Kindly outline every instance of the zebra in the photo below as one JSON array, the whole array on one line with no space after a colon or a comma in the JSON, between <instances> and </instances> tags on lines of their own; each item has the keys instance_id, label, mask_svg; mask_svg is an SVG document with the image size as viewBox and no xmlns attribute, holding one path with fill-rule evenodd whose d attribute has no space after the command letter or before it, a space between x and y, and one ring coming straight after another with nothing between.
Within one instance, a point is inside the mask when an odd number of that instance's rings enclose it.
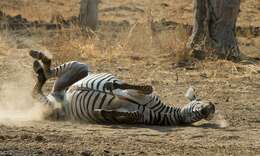
<instances>
[{"instance_id":1,"label":"zebra","mask_svg":"<svg viewBox=\"0 0 260 156\"><path fill-rule=\"evenodd\" d=\"M112 74L104 73L95 73L90 71L88 65L75 61L71 61L63 64L55 68L51 68L51 59L49 58L42 52L31 50L29 53L32 58L34 58L33 69L37 76L37 81L33 90L33 97L39 100L51 110L51 113L47 115L47 117L59 119L102 124L136 124L159 125L174 125L191 124L203 119L210 120L213 118L215 111L215 105L211 102L203 101L196 97L193 89L189 88L186 97L191 101L182 108L168 105L162 102L159 97L153 93L153 87L149 85L133 85L123 82ZM56 77L57 77L52 90L47 97L43 93L42 88L47 80Z\"/></svg>"}]
</instances>

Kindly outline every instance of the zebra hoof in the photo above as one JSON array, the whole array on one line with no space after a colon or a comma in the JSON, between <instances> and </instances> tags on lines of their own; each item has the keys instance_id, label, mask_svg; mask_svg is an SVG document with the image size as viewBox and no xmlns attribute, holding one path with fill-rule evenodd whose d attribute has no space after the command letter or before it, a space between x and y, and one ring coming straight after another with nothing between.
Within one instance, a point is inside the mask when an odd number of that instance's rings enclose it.
<instances>
[{"instance_id":1,"label":"zebra hoof","mask_svg":"<svg viewBox=\"0 0 260 156\"><path fill-rule=\"evenodd\" d=\"M151 94L153 91L153 87L148 85L147 86L143 86L141 90L142 90L144 94Z\"/></svg>"},{"instance_id":2,"label":"zebra hoof","mask_svg":"<svg viewBox=\"0 0 260 156\"><path fill-rule=\"evenodd\" d=\"M30 56L35 59L40 60L42 58L43 54L40 52L33 50L32 49L29 53Z\"/></svg>"},{"instance_id":3,"label":"zebra hoof","mask_svg":"<svg viewBox=\"0 0 260 156\"><path fill-rule=\"evenodd\" d=\"M124 84L117 84L118 88L123 89L132 89L137 91L141 94L151 94L153 91L153 87L148 85L143 85L145 86L140 85L136 85Z\"/></svg>"},{"instance_id":4,"label":"zebra hoof","mask_svg":"<svg viewBox=\"0 0 260 156\"><path fill-rule=\"evenodd\" d=\"M213 119L215 111L215 105L213 103L209 102L209 104L208 104L202 109L202 113L205 117L205 120L209 120L208 121L212 119Z\"/></svg>"}]
</instances>

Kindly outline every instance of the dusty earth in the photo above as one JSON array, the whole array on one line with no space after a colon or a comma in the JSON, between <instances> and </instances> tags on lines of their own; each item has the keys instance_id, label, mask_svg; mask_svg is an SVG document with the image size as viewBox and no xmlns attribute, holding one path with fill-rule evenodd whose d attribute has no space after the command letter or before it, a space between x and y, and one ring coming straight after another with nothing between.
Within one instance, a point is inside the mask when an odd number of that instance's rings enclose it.
<instances>
[{"instance_id":1,"label":"dusty earth","mask_svg":"<svg viewBox=\"0 0 260 156\"><path fill-rule=\"evenodd\" d=\"M81 34L76 27L48 30L44 28L30 28L15 30L2 29L0 35L0 156L25 155L80 155L84 156L93 155L260 155L260 40L259 33L248 32L238 37L240 49L248 58L238 63L222 60L209 59L200 61L192 59L187 61L187 66L176 68L177 57L183 57L176 52L184 38L182 30L164 28L155 32L150 32L149 25L151 18L156 21L164 19L184 24L191 24L192 18L192 1L166 0L155 2L148 0L139 1L131 0L117 0L112 2L104 1L100 4L100 14L102 23L96 37L88 39ZM172 105L181 106L188 102L184 97L185 90L191 85L196 88L200 98L217 102L217 110L215 118L211 121L202 121L190 126L163 127L157 126L131 125L99 125L70 121L62 122L42 120L43 110L39 103L31 98L30 93L35 81L31 66L33 60L27 55L30 49L42 50L52 55L56 65L68 60L80 60L92 66L92 71L113 73L128 82L143 84L153 84L156 94L160 95L162 99ZM52 18L62 15L66 19L76 16L79 8L79 1L75 0L68 1L58 0L0 0L0 10L13 17L19 14L29 22L36 21L50 22ZM238 21L238 25L245 28L251 26L257 31L260 25L260 8L259 1L249 0L242 1L240 17ZM52 79L45 88L47 93L51 89Z\"/></svg>"}]
</instances>

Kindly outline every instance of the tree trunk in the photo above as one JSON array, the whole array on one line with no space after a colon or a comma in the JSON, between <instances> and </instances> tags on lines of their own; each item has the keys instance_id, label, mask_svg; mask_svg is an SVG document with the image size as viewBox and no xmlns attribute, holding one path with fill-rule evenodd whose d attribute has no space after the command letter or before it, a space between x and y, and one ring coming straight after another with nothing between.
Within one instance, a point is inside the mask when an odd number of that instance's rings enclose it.
<instances>
[{"instance_id":1,"label":"tree trunk","mask_svg":"<svg viewBox=\"0 0 260 156\"><path fill-rule=\"evenodd\" d=\"M236 34L235 30L237 17L238 17L240 4L240 0L194 0L194 22L193 31L188 44L188 47L196 51L196 50L203 51L212 52L218 56L218 57L230 59L234 59L236 60L240 58L240 52L236 38Z\"/></svg>"},{"instance_id":2,"label":"tree trunk","mask_svg":"<svg viewBox=\"0 0 260 156\"><path fill-rule=\"evenodd\" d=\"M92 31L96 30L98 23L98 6L99 0L81 0L80 5L80 9L79 20L81 29L85 31L90 29Z\"/></svg>"}]
</instances>

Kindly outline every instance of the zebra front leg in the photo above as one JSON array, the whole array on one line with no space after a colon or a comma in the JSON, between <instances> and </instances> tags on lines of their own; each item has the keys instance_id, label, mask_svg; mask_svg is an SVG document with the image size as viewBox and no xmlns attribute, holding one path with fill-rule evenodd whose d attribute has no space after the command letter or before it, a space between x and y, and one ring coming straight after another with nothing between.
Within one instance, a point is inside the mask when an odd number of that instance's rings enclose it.
<instances>
[{"instance_id":1,"label":"zebra front leg","mask_svg":"<svg viewBox=\"0 0 260 156\"><path fill-rule=\"evenodd\" d=\"M137 110L136 109L135 105L132 104L128 101L121 97L117 95L116 95L111 103L108 105L99 110L100 109L96 109L95 112L97 112L104 117L112 120L112 122L121 123L131 124L142 123L143 115Z\"/></svg>"},{"instance_id":2,"label":"zebra front leg","mask_svg":"<svg viewBox=\"0 0 260 156\"><path fill-rule=\"evenodd\" d=\"M138 111L128 112L122 112L115 110L110 110L98 109L93 110L100 116L104 118L109 119L111 122L116 123L131 124L135 124L140 122L142 118L142 113L141 115Z\"/></svg>"},{"instance_id":3,"label":"zebra front leg","mask_svg":"<svg viewBox=\"0 0 260 156\"><path fill-rule=\"evenodd\" d=\"M112 93L112 90L119 89L125 90L129 89L138 91L138 93L143 94L150 94L154 91L153 90L152 86L146 85L143 86L139 85L133 85L125 83L110 82L106 82L108 83L105 83L105 88L111 91Z\"/></svg>"}]
</instances>

